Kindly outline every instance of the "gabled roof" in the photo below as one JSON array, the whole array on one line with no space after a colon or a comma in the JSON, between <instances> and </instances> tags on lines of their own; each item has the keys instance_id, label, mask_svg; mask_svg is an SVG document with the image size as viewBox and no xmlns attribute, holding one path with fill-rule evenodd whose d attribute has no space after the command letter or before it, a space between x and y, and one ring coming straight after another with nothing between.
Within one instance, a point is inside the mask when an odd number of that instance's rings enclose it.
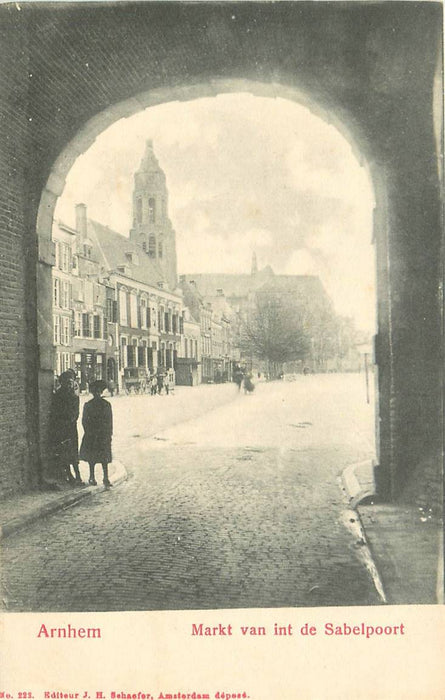
<instances>
[{"instance_id":1,"label":"gabled roof","mask_svg":"<svg viewBox=\"0 0 445 700\"><path fill-rule=\"evenodd\" d=\"M265 293L291 294L296 298L313 301L326 307L331 306L331 302L327 294L319 277L314 275L276 275L273 279L267 282L255 291L260 294Z\"/></svg>"},{"instance_id":2,"label":"gabled roof","mask_svg":"<svg viewBox=\"0 0 445 700\"><path fill-rule=\"evenodd\" d=\"M240 298L247 297L251 291L253 291L270 279L275 277L271 266L267 267L253 275L249 274L202 273L181 275L187 282L194 281L200 293L204 297L211 297L216 296L218 290L221 288L226 298Z\"/></svg>"},{"instance_id":3,"label":"gabled roof","mask_svg":"<svg viewBox=\"0 0 445 700\"><path fill-rule=\"evenodd\" d=\"M129 271L131 279L157 288L159 282L166 282L162 271L155 261L148 257L140 246L121 234L93 220L88 219L87 226L88 236L92 241L97 252L99 264L107 271L116 271L119 266L125 265ZM134 253L138 258L138 264L129 261L126 253Z\"/></svg>"}]
</instances>

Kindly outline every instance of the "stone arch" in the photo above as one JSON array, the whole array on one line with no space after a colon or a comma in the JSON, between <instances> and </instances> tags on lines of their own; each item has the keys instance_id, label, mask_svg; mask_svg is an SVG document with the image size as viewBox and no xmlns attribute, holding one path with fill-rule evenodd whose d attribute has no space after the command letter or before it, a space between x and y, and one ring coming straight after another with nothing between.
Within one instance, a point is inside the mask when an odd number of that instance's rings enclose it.
<instances>
[{"instance_id":1,"label":"stone arch","mask_svg":"<svg viewBox=\"0 0 445 700\"><path fill-rule=\"evenodd\" d=\"M38 440L44 433L52 375L49 317L52 250L49 234L55 201L63 190L64 178L79 152L87 149L95 135L117 119L168 99L193 99L198 86L207 85L207 94L218 94L222 82L238 86L246 80L273 91L273 85L302 95L341 129L345 127L370 167L376 197L375 234L377 247L379 332L376 346L379 366L382 463L391 477L391 496L400 496L418 474L440 500L441 438L441 335L440 304L441 196L432 105L433 84L441 51L442 7L437 3L298 3L127 3L102 7L75 5L58 9L33 6L5 8L3 32L6 88L4 97L7 114L0 139L4 152L4 186L0 193L3 216L0 231L5 259L0 261L1 276L18 311L11 319L9 307L0 313L1 352L9 375L0 392L8 406L0 432L3 450L11 456L3 473L2 493L31 487L39 460Z\"/></svg>"}]
</instances>

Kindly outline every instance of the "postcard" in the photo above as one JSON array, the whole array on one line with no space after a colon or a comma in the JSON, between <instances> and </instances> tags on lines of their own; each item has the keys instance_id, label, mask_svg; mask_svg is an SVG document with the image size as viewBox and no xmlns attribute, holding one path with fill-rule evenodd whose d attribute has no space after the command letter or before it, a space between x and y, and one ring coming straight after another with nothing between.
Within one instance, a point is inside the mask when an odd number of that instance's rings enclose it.
<instances>
[{"instance_id":1,"label":"postcard","mask_svg":"<svg viewBox=\"0 0 445 700\"><path fill-rule=\"evenodd\" d=\"M442 383L443 8L435 2L105 2L6 3L0 6L3 153L0 236L2 280L0 347L3 367L0 482L1 534L0 700L211 700L437 699L444 697Z\"/></svg>"}]
</instances>

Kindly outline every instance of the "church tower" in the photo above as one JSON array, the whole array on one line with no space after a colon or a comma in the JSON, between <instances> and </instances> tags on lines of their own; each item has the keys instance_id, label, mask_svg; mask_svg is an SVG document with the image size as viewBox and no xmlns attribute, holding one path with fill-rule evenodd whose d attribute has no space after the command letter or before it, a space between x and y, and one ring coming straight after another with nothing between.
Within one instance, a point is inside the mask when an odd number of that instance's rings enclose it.
<instances>
[{"instance_id":1,"label":"church tower","mask_svg":"<svg viewBox=\"0 0 445 700\"><path fill-rule=\"evenodd\" d=\"M140 245L149 258L153 259L159 266L170 289L174 290L177 285L177 269L175 233L168 215L168 194L165 175L154 153L152 140L147 140L145 152L139 168L134 177L133 204L133 225L130 235L131 240Z\"/></svg>"}]
</instances>

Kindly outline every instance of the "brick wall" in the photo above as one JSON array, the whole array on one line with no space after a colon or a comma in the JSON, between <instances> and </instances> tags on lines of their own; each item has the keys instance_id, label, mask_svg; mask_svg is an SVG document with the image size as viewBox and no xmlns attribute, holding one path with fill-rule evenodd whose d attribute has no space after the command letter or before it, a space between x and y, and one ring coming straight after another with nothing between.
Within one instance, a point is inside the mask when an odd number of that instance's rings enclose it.
<instances>
[{"instance_id":1,"label":"brick wall","mask_svg":"<svg viewBox=\"0 0 445 700\"><path fill-rule=\"evenodd\" d=\"M0 72L0 147L1 151L0 164L0 363L1 372L0 389L1 410L0 415L0 497L21 490L26 490L36 485L38 472L35 468L36 404L37 396L27 389L27 374L32 367L36 370L32 304L28 303L31 284L27 285L29 274L35 277L35 236L30 236L24 197L28 167L28 146L29 132L26 111L28 81L27 76L28 60L26 34L16 14L5 12L0 27L0 51L2 62L8 68Z\"/></svg>"},{"instance_id":2,"label":"brick wall","mask_svg":"<svg viewBox=\"0 0 445 700\"><path fill-rule=\"evenodd\" d=\"M43 188L48 184L48 212L41 212L40 236L49 236L51 209L71 162L110 121L159 101L207 95L236 88L236 81L260 81L269 95L292 96L292 90L307 92L315 105L354 135L359 150L382 170L391 186L391 201L383 202L381 214L386 219L389 255L392 267L391 292L380 298L382 403L381 410L384 467L392 479L392 497L403 493L405 483L416 482L415 493L424 488L426 472L437 493L440 481L438 415L440 399L440 324L436 290L440 271L430 263L438 254L440 238L439 192L431 164L435 162L431 116L432 82L440 43L441 5L409 2L372 4L276 3L204 4L149 3L105 5L9 5L0 7L1 109L0 270L3 287L0 324L2 383L0 495L37 485L39 475L38 438L46 433L50 380L51 331L47 289L50 277L49 262L37 264L36 217ZM386 249L378 237L379 260L385 269ZM37 339L39 332L40 370L38 366ZM427 450L429 467L421 464ZM39 284L39 316L35 306Z\"/></svg>"}]
</instances>

